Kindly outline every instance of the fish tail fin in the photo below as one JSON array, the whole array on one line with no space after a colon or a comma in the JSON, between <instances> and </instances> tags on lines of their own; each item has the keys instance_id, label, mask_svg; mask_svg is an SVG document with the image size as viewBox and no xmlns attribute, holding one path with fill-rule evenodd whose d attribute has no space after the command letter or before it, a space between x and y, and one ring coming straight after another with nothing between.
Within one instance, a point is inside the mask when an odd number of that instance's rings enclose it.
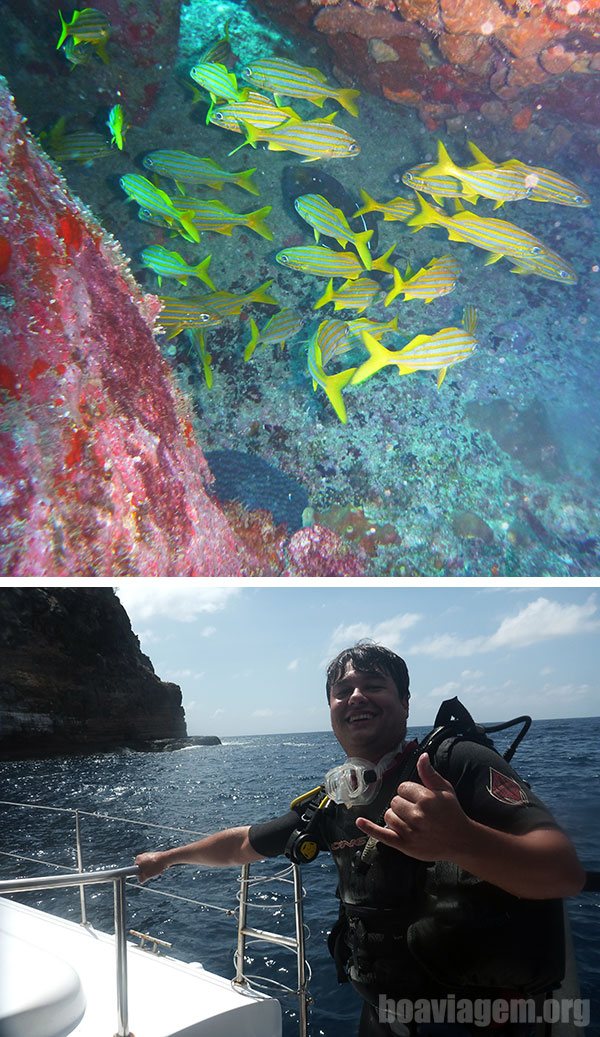
<instances>
[{"instance_id":1,"label":"fish tail fin","mask_svg":"<svg viewBox=\"0 0 600 1037\"><path fill-rule=\"evenodd\" d=\"M360 95L360 91L355 89L344 88L339 90L334 94L335 98L349 114L358 117L359 111L354 99Z\"/></svg>"},{"instance_id":2,"label":"fish tail fin","mask_svg":"<svg viewBox=\"0 0 600 1037\"><path fill-rule=\"evenodd\" d=\"M355 217L370 212L380 210L380 205L369 195L367 191L361 188L360 190L360 194L364 204L352 215Z\"/></svg>"},{"instance_id":3,"label":"fish tail fin","mask_svg":"<svg viewBox=\"0 0 600 1037\"><path fill-rule=\"evenodd\" d=\"M440 389L445 377L448 369L446 365L445 367L440 368L437 377L437 386L438 390Z\"/></svg>"},{"instance_id":4,"label":"fish tail fin","mask_svg":"<svg viewBox=\"0 0 600 1037\"><path fill-rule=\"evenodd\" d=\"M394 244L382 255L372 261L372 269L391 274L393 274L394 267L388 262L389 257L391 256L395 249L396 245Z\"/></svg>"},{"instance_id":5,"label":"fish tail fin","mask_svg":"<svg viewBox=\"0 0 600 1037\"><path fill-rule=\"evenodd\" d=\"M244 361L246 362L251 358L260 339L260 333L256 323L251 317L250 321L251 337L245 348L244 355Z\"/></svg>"},{"instance_id":6,"label":"fish tail fin","mask_svg":"<svg viewBox=\"0 0 600 1037\"><path fill-rule=\"evenodd\" d=\"M477 309L471 305L467 305L464 310L462 323L464 328L469 334L473 334L477 326L478 318Z\"/></svg>"},{"instance_id":7,"label":"fish tail fin","mask_svg":"<svg viewBox=\"0 0 600 1037\"><path fill-rule=\"evenodd\" d=\"M369 353L369 359L360 365L355 371L352 378L352 384L359 384L371 377L384 367L390 363L390 351L385 348L373 335L365 331L361 334L365 347Z\"/></svg>"},{"instance_id":8,"label":"fish tail fin","mask_svg":"<svg viewBox=\"0 0 600 1037\"><path fill-rule=\"evenodd\" d=\"M406 221L408 226L414 227L415 232L423 227L439 223L439 215L435 208L418 192L416 192L420 207L420 211Z\"/></svg>"},{"instance_id":9,"label":"fish tail fin","mask_svg":"<svg viewBox=\"0 0 600 1037\"><path fill-rule=\"evenodd\" d=\"M193 218L194 214L193 210L187 210L183 211L176 211L177 220L181 225L192 240L198 243L200 240L200 234L193 222Z\"/></svg>"},{"instance_id":10,"label":"fish tail fin","mask_svg":"<svg viewBox=\"0 0 600 1037\"><path fill-rule=\"evenodd\" d=\"M404 281L400 273L396 267L393 267L393 273L394 283L393 287L387 295L386 295L384 304L386 308L392 301L401 293L404 287Z\"/></svg>"},{"instance_id":11,"label":"fish tail fin","mask_svg":"<svg viewBox=\"0 0 600 1037\"><path fill-rule=\"evenodd\" d=\"M268 294L268 289L273 283L272 279L270 279L249 294L248 299L249 301L265 303L280 306L279 302L272 296Z\"/></svg>"},{"instance_id":12,"label":"fish tail fin","mask_svg":"<svg viewBox=\"0 0 600 1037\"><path fill-rule=\"evenodd\" d=\"M192 268L192 272L209 287L212 291L216 291L215 286L208 274L208 270L212 257L210 253L202 261Z\"/></svg>"},{"instance_id":13,"label":"fish tail fin","mask_svg":"<svg viewBox=\"0 0 600 1037\"><path fill-rule=\"evenodd\" d=\"M65 21L63 17L62 13L59 9L59 14L61 22L61 32L56 48L58 50L64 42L68 34L69 27Z\"/></svg>"},{"instance_id":14,"label":"fish tail fin","mask_svg":"<svg viewBox=\"0 0 600 1037\"><path fill-rule=\"evenodd\" d=\"M333 285L333 277L329 281L324 293L317 301L312 308L316 310L322 307L328 303L334 301L335 295Z\"/></svg>"},{"instance_id":15,"label":"fish tail fin","mask_svg":"<svg viewBox=\"0 0 600 1037\"><path fill-rule=\"evenodd\" d=\"M371 229L357 234L353 242L357 252L366 270L371 270L373 263L372 257L368 245L368 244L375 230Z\"/></svg>"},{"instance_id":16,"label":"fish tail fin","mask_svg":"<svg viewBox=\"0 0 600 1037\"><path fill-rule=\"evenodd\" d=\"M273 233L264 221L267 216L271 212L272 206L266 206L248 215L247 220L247 226L258 234L269 241L273 240Z\"/></svg>"},{"instance_id":17,"label":"fish tail fin","mask_svg":"<svg viewBox=\"0 0 600 1037\"><path fill-rule=\"evenodd\" d=\"M256 171L256 167L238 174L233 182L239 187L254 195L259 195L259 191L255 185L251 180L252 176Z\"/></svg>"},{"instance_id":18,"label":"fish tail fin","mask_svg":"<svg viewBox=\"0 0 600 1037\"><path fill-rule=\"evenodd\" d=\"M345 405L342 396L342 392L345 387L350 384L357 368L354 367L326 377L325 380L324 389L328 398L334 409L337 416L342 423L347 423L347 414Z\"/></svg>"}]
</instances>

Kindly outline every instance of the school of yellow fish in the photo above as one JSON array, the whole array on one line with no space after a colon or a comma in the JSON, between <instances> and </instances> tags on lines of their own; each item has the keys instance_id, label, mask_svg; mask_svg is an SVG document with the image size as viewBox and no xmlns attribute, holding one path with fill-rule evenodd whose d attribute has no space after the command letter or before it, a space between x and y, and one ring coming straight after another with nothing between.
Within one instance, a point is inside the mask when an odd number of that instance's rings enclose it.
<instances>
[{"instance_id":1,"label":"school of yellow fish","mask_svg":"<svg viewBox=\"0 0 600 1037\"><path fill-rule=\"evenodd\" d=\"M418 165L403 174L403 183L414 191L414 198L397 197L380 203L361 188L362 208L346 214L316 193L296 198L296 209L314 235L314 244L282 249L274 257L279 264L329 282L313 309L333 303L334 311L353 309L362 314L376 299L388 306L399 296L428 303L454 290L461 267L450 254L434 257L416 273L407 268L403 274L389 262L396 245L380 256L372 256L369 243L373 231L352 231L348 219L366 213L380 213L385 221L399 221L416 233L423 227L442 226L451 241L469 243L489 253L485 266L508 258L513 273L539 276L572 285L578 279L572 266L538 238L513 223L472 211L479 199L494 201L494 209L520 200L580 207L590 206L590 198L578 185L547 168L529 166L514 158L497 165L470 141L468 145L474 161L464 168L455 163L440 140L436 162ZM283 101L299 99L320 108L331 99L356 118L359 91L333 86L321 71L275 57L253 62L241 70L242 86L229 67L232 55L227 24L223 36L207 46L190 73L194 101L209 100L206 122L245 138L230 153L262 141L268 150L292 152L306 161L353 157L361 151L359 143L335 121L340 111L305 120ZM477 348L475 308L466 306L461 325L418 335L395 350L381 345L382 336L397 331L397 316L392 321L323 319L307 341L307 366L315 390L321 386L341 423L348 421L343 390L363 383L384 368L395 365L401 377L419 371L436 371L439 390L449 368L468 359ZM223 169L213 160L183 151L164 150L148 153L142 163L153 179L131 172L119 180L129 200L137 202L139 218L196 243L206 231L230 235L241 225L270 240L274 237L266 221L272 207L238 214L220 200L195 197L186 192L200 185L220 191L229 183L255 195L259 193L252 179L255 169L237 173ZM176 278L185 288L190 278L200 278L210 290L200 295L163 296L158 329L171 339L185 330L199 355L208 389L214 378L203 332L255 303L280 306L269 292L270 281L242 295L217 290L208 275L210 255L191 265L177 252L156 245L142 251L142 263L162 278ZM68 24L62 15L59 44L73 68L86 61L92 49L104 62L111 29L107 17L93 8L76 11ZM109 148L98 134L67 134L62 119L46 135L48 149L57 161L91 162ZM244 349L244 360L249 362L258 346L283 345L303 328L304 316L282 307L261 329L250 320L251 336ZM122 151L127 127L120 103L111 108L107 122L114 143ZM358 347L368 354L367 360L332 373L331 364ZM373 270L393 276L393 286L386 289L369 275ZM344 251L335 250L319 242L321 237L335 240ZM162 188L165 180L175 184L175 195ZM448 198L455 211L443 208Z\"/></svg>"}]
</instances>

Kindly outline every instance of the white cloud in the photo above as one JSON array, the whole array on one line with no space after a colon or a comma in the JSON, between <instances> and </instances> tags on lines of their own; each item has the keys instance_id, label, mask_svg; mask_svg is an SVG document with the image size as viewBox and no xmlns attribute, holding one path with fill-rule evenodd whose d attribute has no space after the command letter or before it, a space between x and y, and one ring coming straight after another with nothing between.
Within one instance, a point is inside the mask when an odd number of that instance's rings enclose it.
<instances>
[{"instance_id":1,"label":"white cloud","mask_svg":"<svg viewBox=\"0 0 600 1037\"><path fill-rule=\"evenodd\" d=\"M595 596L591 595L583 605L563 605L544 597L537 598L512 616L504 618L493 635L462 639L452 634L445 634L433 637L412 647L411 653L447 658L473 655L497 650L525 647L548 639L597 632L600 628L600 621Z\"/></svg>"},{"instance_id":2,"label":"white cloud","mask_svg":"<svg viewBox=\"0 0 600 1037\"><path fill-rule=\"evenodd\" d=\"M230 598L240 593L241 588L235 585L219 584L214 581L197 581L191 578L181 579L170 579L150 580L138 579L127 580L115 586L115 590L132 623L134 629L143 621L164 616L180 622L192 622L202 613L219 611L225 608Z\"/></svg>"},{"instance_id":3,"label":"white cloud","mask_svg":"<svg viewBox=\"0 0 600 1037\"><path fill-rule=\"evenodd\" d=\"M287 669L287 670L292 671L297 669L299 665L299 659L294 659L288 664Z\"/></svg>"},{"instance_id":4,"label":"white cloud","mask_svg":"<svg viewBox=\"0 0 600 1037\"><path fill-rule=\"evenodd\" d=\"M465 669L460 674L461 678L467 680L477 680L484 677L484 672L480 670L475 670Z\"/></svg>"},{"instance_id":5,"label":"white cloud","mask_svg":"<svg viewBox=\"0 0 600 1037\"><path fill-rule=\"evenodd\" d=\"M252 712L251 716L259 718L265 718L274 716L274 711L271 709L260 709Z\"/></svg>"},{"instance_id":6,"label":"white cloud","mask_svg":"<svg viewBox=\"0 0 600 1037\"><path fill-rule=\"evenodd\" d=\"M217 628L214 626L205 626L201 631L201 636L206 638L211 637L217 632Z\"/></svg>"},{"instance_id":7,"label":"white cloud","mask_svg":"<svg viewBox=\"0 0 600 1037\"><path fill-rule=\"evenodd\" d=\"M340 625L336 628L331 636L327 652L328 660L340 651L362 639L368 638L394 650L398 649L403 641L403 635L423 618L420 614L412 613L402 613L376 624L371 624L365 621L347 625Z\"/></svg>"},{"instance_id":8,"label":"white cloud","mask_svg":"<svg viewBox=\"0 0 600 1037\"><path fill-rule=\"evenodd\" d=\"M461 683L454 681L449 681L444 684L438 686L434 688L429 692L427 697L432 697L438 699L452 694L461 688Z\"/></svg>"},{"instance_id":9,"label":"white cloud","mask_svg":"<svg viewBox=\"0 0 600 1037\"><path fill-rule=\"evenodd\" d=\"M225 714L225 710L221 708L217 708L213 713L210 718L211 719L215 719Z\"/></svg>"}]
</instances>

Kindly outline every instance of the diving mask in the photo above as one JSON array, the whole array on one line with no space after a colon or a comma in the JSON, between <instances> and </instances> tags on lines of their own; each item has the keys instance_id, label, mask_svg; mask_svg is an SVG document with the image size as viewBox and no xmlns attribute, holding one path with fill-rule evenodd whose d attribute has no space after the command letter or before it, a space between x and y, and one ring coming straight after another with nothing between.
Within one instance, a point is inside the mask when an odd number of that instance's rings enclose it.
<instances>
[{"instance_id":1,"label":"diving mask","mask_svg":"<svg viewBox=\"0 0 600 1037\"><path fill-rule=\"evenodd\" d=\"M376 764L360 758L349 758L342 764L334 768L327 773L324 780L324 786L327 796L337 804L342 804L347 807L368 805L375 799L381 787L382 779L384 775L392 765L403 748L403 742L391 752L387 754Z\"/></svg>"}]
</instances>

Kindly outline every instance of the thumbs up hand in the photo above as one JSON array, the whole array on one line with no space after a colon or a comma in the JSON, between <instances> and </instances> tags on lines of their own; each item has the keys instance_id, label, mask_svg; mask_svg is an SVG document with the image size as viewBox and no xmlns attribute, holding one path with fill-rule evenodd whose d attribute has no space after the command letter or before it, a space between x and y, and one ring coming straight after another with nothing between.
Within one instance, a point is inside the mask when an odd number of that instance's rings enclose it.
<instances>
[{"instance_id":1,"label":"thumbs up hand","mask_svg":"<svg viewBox=\"0 0 600 1037\"><path fill-rule=\"evenodd\" d=\"M419 860L454 860L460 855L468 841L472 823L460 806L452 785L433 768L427 753L422 753L417 762L417 771L422 784L409 781L400 784L384 816L385 828L365 818L358 818L355 825L366 835Z\"/></svg>"}]
</instances>

